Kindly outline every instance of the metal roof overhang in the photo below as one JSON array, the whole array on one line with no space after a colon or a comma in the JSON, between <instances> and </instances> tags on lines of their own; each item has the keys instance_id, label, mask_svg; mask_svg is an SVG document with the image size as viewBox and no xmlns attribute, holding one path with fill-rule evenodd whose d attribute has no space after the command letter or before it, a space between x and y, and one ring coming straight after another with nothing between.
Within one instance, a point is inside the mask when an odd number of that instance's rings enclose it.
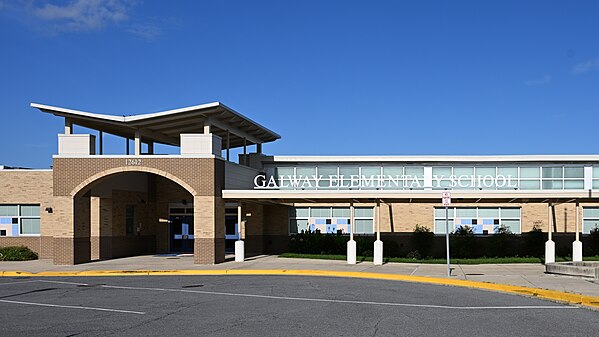
<instances>
[{"instance_id":1,"label":"metal roof overhang","mask_svg":"<svg viewBox=\"0 0 599 337\"><path fill-rule=\"evenodd\" d=\"M73 124L127 138L134 138L136 131L140 131L143 141L161 143L180 147L180 133L202 133L205 125L211 125L211 133L215 134L222 138L223 149L227 148L227 137L229 137L229 148L240 147L246 145L267 143L279 139L279 135L257 123L219 102L205 104L154 113L129 116L118 116L92 113L39 104L31 102L31 107L36 108L43 112L70 119Z\"/></svg>"}]
</instances>

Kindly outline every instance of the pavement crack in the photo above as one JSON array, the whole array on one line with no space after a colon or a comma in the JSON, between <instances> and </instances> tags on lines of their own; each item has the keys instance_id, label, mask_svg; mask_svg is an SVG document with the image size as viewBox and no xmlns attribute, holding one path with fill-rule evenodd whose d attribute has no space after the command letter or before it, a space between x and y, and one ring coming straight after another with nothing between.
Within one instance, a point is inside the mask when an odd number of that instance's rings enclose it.
<instances>
[{"instance_id":1,"label":"pavement crack","mask_svg":"<svg viewBox=\"0 0 599 337\"><path fill-rule=\"evenodd\" d=\"M25 292L24 292L0 297L2 299L8 298L25 295L35 293L49 291L56 290L59 288L46 288L42 289L33 290Z\"/></svg>"}]
</instances>

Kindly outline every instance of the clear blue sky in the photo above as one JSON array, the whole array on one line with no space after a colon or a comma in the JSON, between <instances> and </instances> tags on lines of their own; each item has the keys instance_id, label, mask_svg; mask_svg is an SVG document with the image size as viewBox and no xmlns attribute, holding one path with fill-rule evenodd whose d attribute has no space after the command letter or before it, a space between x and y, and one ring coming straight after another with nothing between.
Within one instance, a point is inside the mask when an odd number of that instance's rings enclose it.
<instances>
[{"instance_id":1,"label":"clear blue sky","mask_svg":"<svg viewBox=\"0 0 599 337\"><path fill-rule=\"evenodd\" d=\"M62 130L62 120L29 108L30 101L93 112L120 115L140 114L215 101L220 101L281 134L283 139L264 146L265 153L283 154L546 154L599 153L599 1L203 1L16 1L0 0L0 116L3 127L0 136L0 164L47 168L57 147L56 134ZM123 147L122 139L108 142Z\"/></svg>"}]
</instances>

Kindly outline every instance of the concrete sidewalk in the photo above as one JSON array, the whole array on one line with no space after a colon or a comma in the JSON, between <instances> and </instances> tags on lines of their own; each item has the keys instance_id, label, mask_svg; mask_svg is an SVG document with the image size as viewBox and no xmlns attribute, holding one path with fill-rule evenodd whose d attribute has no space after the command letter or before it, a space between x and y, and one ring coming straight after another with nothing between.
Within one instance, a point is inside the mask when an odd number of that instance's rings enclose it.
<instances>
[{"instance_id":1,"label":"concrete sidewalk","mask_svg":"<svg viewBox=\"0 0 599 337\"><path fill-rule=\"evenodd\" d=\"M0 271L21 271L34 273L52 271L83 271L106 270L277 270L281 269L294 270L325 270L332 271L381 273L446 278L446 265L395 263L387 263L381 266L375 266L370 262L362 262L355 265L348 265L345 261L327 260L282 258L275 256L260 256L248 258L245 262L239 263L231 261L215 265L197 265L193 263L193 256L170 256L148 255L94 262L72 266L54 266L51 260L40 260L20 262L0 262ZM544 274L545 268L542 264L483 264L481 265L453 265L452 279L457 279L538 288L578 294L599 297L599 284L592 279L548 274Z\"/></svg>"}]
</instances>

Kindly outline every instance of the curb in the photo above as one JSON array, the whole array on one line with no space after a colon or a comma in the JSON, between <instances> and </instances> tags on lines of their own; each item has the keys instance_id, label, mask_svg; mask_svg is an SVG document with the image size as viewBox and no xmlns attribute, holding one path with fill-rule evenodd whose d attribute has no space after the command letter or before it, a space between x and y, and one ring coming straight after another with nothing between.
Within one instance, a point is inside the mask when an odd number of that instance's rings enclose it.
<instances>
[{"instance_id":1,"label":"curb","mask_svg":"<svg viewBox=\"0 0 599 337\"><path fill-rule=\"evenodd\" d=\"M0 277L62 277L85 276L89 277L102 276L172 276L195 275L211 276L234 275L268 275L301 276L338 277L399 281L471 288L487 290L533 297L588 307L599 310L599 297L596 297L545 289L464 280L408 275L365 272L353 272L318 270L288 270L283 269L279 270L100 270L78 271L52 271L35 273L18 271L0 271Z\"/></svg>"}]
</instances>

